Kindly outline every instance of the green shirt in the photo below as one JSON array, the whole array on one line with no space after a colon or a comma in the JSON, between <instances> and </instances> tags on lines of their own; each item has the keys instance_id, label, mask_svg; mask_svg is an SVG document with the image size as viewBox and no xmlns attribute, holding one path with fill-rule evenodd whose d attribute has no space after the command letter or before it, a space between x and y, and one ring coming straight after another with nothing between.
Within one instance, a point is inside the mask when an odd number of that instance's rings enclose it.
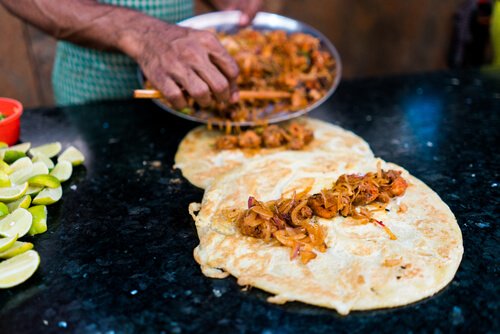
<instances>
[{"instance_id":1,"label":"green shirt","mask_svg":"<svg viewBox=\"0 0 500 334\"><path fill-rule=\"evenodd\" d=\"M134 89L139 88L139 82L137 76L137 65L133 60L122 54L107 52L102 52L78 46L68 42L60 41L57 46L56 57L52 77L55 100L58 105L66 105L81 104L94 101L126 98L131 97ZM98 2L131 8L142 12L167 22L174 23L193 15L193 0L99 0Z\"/></svg>"}]
</instances>

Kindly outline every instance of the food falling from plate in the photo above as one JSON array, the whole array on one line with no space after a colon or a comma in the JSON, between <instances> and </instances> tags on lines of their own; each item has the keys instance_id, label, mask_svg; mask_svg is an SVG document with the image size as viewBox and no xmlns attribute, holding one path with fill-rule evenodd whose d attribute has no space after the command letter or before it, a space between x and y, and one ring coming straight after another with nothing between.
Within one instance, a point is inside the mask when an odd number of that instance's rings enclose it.
<instances>
[{"instance_id":1,"label":"food falling from plate","mask_svg":"<svg viewBox=\"0 0 500 334\"><path fill-rule=\"evenodd\" d=\"M238 64L240 72L237 82L240 93L240 101L234 104L220 103L213 103L210 107L202 109L196 104L192 98L188 98L189 107L185 108L179 112L213 123L223 123L228 121L233 123L252 122L262 122L277 115L284 115L307 109L325 97L332 87L337 75L336 59L322 45L320 39L308 34L299 32L289 34L283 30L263 31L248 29L243 29L234 34L219 32L217 35L221 43ZM161 97L160 93L154 90L150 91L139 90L135 92L136 97ZM155 88L147 81L144 86L148 89ZM161 102L170 107L169 102L161 98Z\"/></svg>"}]
</instances>

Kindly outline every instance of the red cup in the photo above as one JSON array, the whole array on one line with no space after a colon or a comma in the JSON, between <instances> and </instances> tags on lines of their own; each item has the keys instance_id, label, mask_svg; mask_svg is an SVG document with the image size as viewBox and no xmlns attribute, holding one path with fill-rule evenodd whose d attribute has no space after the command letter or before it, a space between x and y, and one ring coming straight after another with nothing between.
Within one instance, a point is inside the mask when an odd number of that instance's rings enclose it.
<instances>
[{"instance_id":1,"label":"red cup","mask_svg":"<svg viewBox=\"0 0 500 334\"><path fill-rule=\"evenodd\" d=\"M10 146L15 144L19 140L20 132L20 118L23 112L23 108L22 104L18 101L12 99L0 97L0 113L7 117L1 120L0 121L0 141L6 143Z\"/></svg>"}]
</instances>

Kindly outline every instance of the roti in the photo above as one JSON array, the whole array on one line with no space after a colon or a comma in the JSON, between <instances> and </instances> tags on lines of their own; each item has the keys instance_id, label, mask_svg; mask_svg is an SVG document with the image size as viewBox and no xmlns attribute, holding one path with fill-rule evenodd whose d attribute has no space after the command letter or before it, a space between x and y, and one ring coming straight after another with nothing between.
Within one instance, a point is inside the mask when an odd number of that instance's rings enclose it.
<instances>
[{"instance_id":1,"label":"roti","mask_svg":"<svg viewBox=\"0 0 500 334\"><path fill-rule=\"evenodd\" d=\"M267 155L288 150L284 147L276 148L217 150L215 146L216 139L224 133L220 131L211 131L201 125L189 132L181 142L175 157L175 168L181 169L183 176L189 180L192 184L205 190L211 183L215 177L245 163L251 158ZM342 128L313 118L300 118L294 121L304 124L313 130L315 138L303 151L308 152L321 151L348 154L363 157L374 157L369 145L364 140L353 133Z\"/></svg>"},{"instance_id":2,"label":"roti","mask_svg":"<svg viewBox=\"0 0 500 334\"><path fill-rule=\"evenodd\" d=\"M206 277L223 278L233 274L240 285L257 287L274 295L267 300L276 304L294 301L335 309L341 314L347 314L353 310L365 310L405 305L430 296L442 289L453 279L461 260L463 252L462 235L453 213L434 191L401 167L381 160L342 153L306 152L280 152L254 159L216 179L206 191L198 215L194 216L200 243L194 250L194 256ZM381 227L374 224L359 225L353 218L337 216L331 219L318 218L318 223L327 230L327 250L306 264L290 259L290 249L278 244L242 235L234 223L227 218L227 211L235 208L246 209L248 197L252 195L263 201L275 200L282 194L289 194L310 188L309 195L329 186L342 174L365 173L376 170L378 161L384 170L393 169L401 171L409 185L404 196L391 199L386 210L375 213L375 218L382 221L396 236L397 240L391 240ZM199 210L199 205L192 204L191 211ZM404 213L399 210L403 204L407 209Z\"/></svg>"}]
</instances>

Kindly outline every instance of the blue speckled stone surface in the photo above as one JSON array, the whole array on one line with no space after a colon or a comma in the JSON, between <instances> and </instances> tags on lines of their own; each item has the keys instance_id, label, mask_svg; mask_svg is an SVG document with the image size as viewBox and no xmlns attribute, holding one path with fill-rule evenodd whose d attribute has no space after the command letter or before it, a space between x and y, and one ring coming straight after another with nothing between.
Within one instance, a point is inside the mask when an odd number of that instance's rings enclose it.
<instances>
[{"instance_id":1,"label":"blue speckled stone surface","mask_svg":"<svg viewBox=\"0 0 500 334\"><path fill-rule=\"evenodd\" d=\"M465 251L463 261L453 282L437 295L406 307L365 312L354 312L347 316L340 316L334 311L296 303L273 305L266 302L267 294L257 289L242 291L233 278L219 280L203 277L191 254L198 241L194 224L187 211L189 202L201 200L203 192L190 184L171 168L177 146L184 134L196 125L174 117L143 101L124 101L61 109L51 108L26 111L22 121L22 140L40 144L56 140L79 147L87 157L86 166L77 168L72 179L65 184L63 200L49 208L49 232L31 238L42 259L40 268L30 280L16 288L0 291L0 333L177 333L190 332L213 333L320 333L389 332L394 333L499 332L499 275L500 271L499 184L500 72L444 72L388 78L369 79L343 82L338 91L325 105L311 114L354 131L369 143L376 155L403 166L434 189L455 213L463 233Z\"/></svg>"}]
</instances>

